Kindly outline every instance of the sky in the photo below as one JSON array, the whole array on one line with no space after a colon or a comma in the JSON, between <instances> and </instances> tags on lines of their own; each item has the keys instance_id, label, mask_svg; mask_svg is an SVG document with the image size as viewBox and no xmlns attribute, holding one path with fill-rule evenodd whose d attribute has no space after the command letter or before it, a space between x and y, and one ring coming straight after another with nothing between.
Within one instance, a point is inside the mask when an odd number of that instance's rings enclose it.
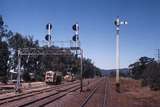
<instances>
[{"instance_id":1,"label":"sky","mask_svg":"<svg viewBox=\"0 0 160 107\"><path fill-rule=\"evenodd\" d=\"M14 32L18 32L24 35L33 35L35 40L43 41L45 36L47 32L45 28L47 23L52 23L53 27L52 37L53 35L53 41L70 40L74 34L72 29L72 25L77 22L79 23L80 31L80 39L82 48L84 51L84 57L92 59L92 62L98 67L104 69L113 69L116 67L115 54L115 45L116 41L114 21L118 15L121 20L127 20L129 25L120 25L120 68L127 68L129 64L133 63L143 56L152 57L156 57L157 52L156 49L160 48L160 0L0 0L0 15L2 15L5 22L8 26L10 30Z\"/></svg>"}]
</instances>

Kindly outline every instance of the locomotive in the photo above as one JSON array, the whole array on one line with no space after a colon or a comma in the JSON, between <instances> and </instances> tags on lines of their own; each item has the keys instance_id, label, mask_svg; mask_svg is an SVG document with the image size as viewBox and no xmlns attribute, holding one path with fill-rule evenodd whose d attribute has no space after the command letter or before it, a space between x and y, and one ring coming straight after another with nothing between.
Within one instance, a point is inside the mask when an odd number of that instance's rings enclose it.
<instances>
[{"instance_id":1,"label":"locomotive","mask_svg":"<svg viewBox=\"0 0 160 107\"><path fill-rule=\"evenodd\" d=\"M45 76L45 80L46 84L50 84L48 85L53 84L57 84L55 85L60 84L61 84L62 78L62 73L58 71L46 71Z\"/></svg>"},{"instance_id":2,"label":"locomotive","mask_svg":"<svg viewBox=\"0 0 160 107\"><path fill-rule=\"evenodd\" d=\"M71 75L72 74L68 74L64 76L64 80L68 82L71 82L76 80L75 76L73 74Z\"/></svg>"}]
</instances>

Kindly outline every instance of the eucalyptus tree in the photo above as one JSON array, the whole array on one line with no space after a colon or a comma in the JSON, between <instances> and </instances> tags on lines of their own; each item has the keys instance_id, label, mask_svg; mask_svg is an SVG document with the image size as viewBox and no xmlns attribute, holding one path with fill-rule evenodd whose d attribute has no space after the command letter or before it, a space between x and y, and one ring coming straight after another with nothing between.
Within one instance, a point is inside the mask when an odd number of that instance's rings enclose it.
<instances>
[{"instance_id":1,"label":"eucalyptus tree","mask_svg":"<svg viewBox=\"0 0 160 107\"><path fill-rule=\"evenodd\" d=\"M32 36L24 36L19 33L15 33L12 37L10 37L8 41L9 41L9 46L12 50L13 54L14 53L12 58L14 63L13 64L13 68L16 70L17 69L18 49L25 48L34 48L39 47L38 41L34 41ZM21 57L21 66L23 69L23 75L25 80L30 80L29 72L30 73L33 72L31 73L35 72L35 71L37 67L36 67L38 63L37 64L38 60L38 56L32 56L29 55Z\"/></svg>"},{"instance_id":2,"label":"eucalyptus tree","mask_svg":"<svg viewBox=\"0 0 160 107\"><path fill-rule=\"evenodd\" d=\"M9 61L10 52L8 46L8 39L11 35L12 36L13 33L9 30L8 31L8 26L5 24L2 16L0 16L0 80L5 83L7 82L8 78L9 64L8 65Z\"/></svg>"}]
</instances>

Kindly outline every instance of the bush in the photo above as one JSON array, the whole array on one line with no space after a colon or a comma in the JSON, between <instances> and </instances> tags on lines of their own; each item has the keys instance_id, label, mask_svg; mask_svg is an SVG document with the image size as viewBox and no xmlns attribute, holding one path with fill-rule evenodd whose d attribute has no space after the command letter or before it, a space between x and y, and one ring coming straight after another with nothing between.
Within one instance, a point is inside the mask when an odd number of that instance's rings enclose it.
<instances>
[{"instance_id":1,"label":"bush","mask_svg":"<svg viewBox=\"0 0 160 107\"><path fill-rule=\"evenodd\" d=\"M1 82L5 84L7 84L8 80L9 79L5 76L1 76L0 79Z\"/></svg>"}]
</instances>

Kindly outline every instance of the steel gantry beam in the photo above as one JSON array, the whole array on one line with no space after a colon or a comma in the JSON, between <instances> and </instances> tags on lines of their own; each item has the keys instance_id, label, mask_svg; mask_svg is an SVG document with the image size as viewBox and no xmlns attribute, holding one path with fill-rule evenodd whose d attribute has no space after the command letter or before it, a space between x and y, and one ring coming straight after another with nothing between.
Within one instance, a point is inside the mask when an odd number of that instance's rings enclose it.
<instances>
[{"instance_id":1,"label":"steel gantry beam","mask_svg":"<svg viewBox=\"0 0 160 107\"><path fill-rule=\"evenodd\" d=\"M18 50L21 52L19 53L21 56L26 55L56 55L54 56L63 55L72 55L71 51L69 51L74 49L68 48L22 48Z\"/></svg>"}]
</instances>

